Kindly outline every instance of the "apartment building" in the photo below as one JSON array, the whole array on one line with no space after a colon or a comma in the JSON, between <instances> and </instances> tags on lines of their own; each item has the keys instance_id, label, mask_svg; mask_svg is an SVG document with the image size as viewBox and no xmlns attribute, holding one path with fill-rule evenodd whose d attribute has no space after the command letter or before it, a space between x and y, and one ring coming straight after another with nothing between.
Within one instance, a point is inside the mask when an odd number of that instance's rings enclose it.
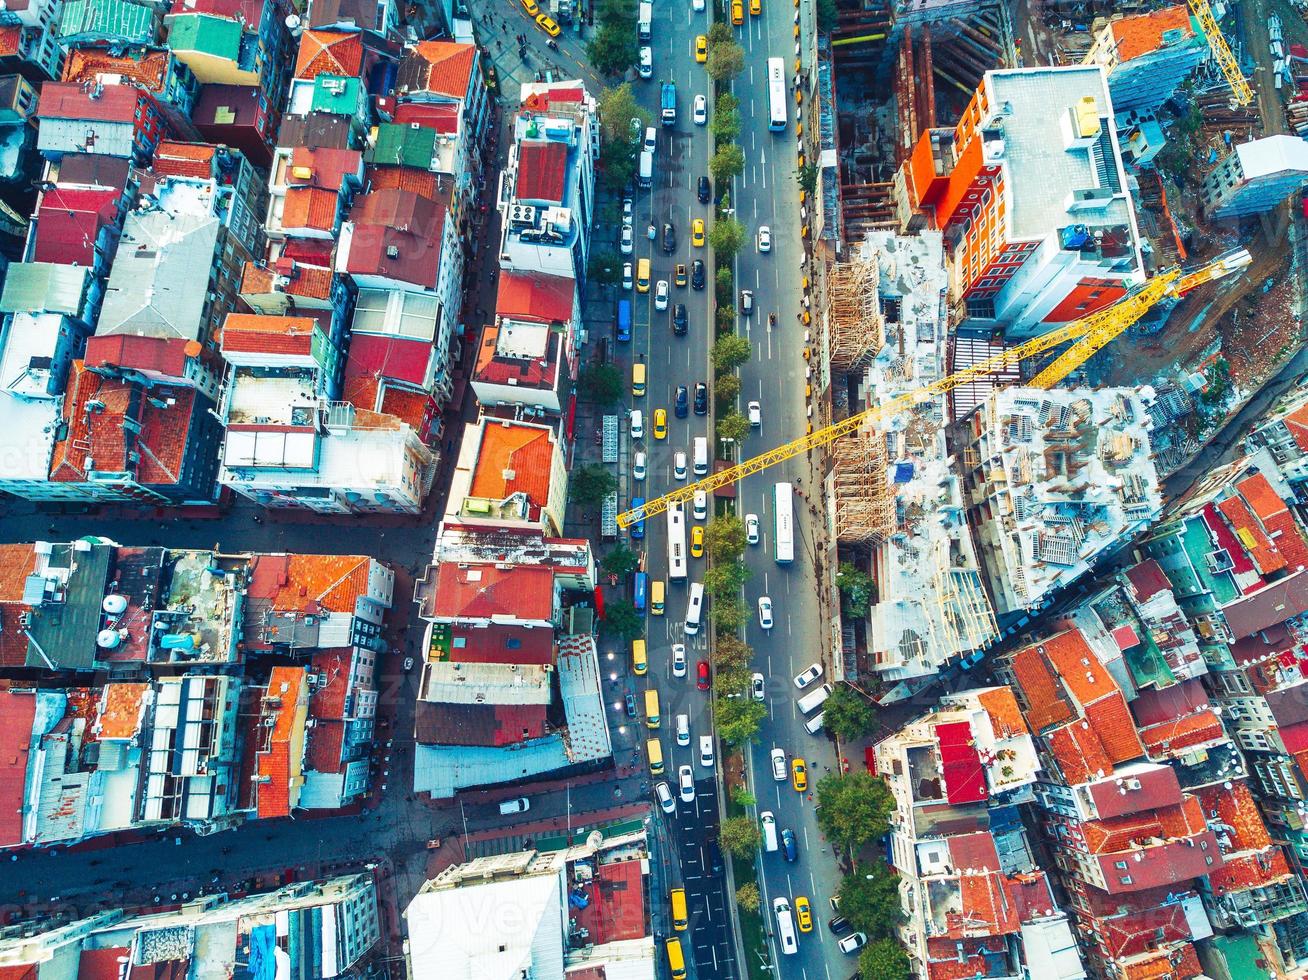
<instances>
[{"instance_id":1,"label":"apartment building","mask_svg":"<svg viewBox=\"0 0 1308 980\"><path fill-rule=\"evenodd\" d=\"M452 476L446 520L471 527L529 527L550 535L562 534L567 501L568 474L560 434L555 426L484 416L464 427L459 456Z\"/></svg>"},{"instance_id":2,"label":"apartment building","mask_svg":"<svg viewBox=\"0 0 1308 980\"><path fill-rule=\"evenodd\" d=\"M1208 55L1207 44L1197 20L1183 3L1136 15L1115 17L1103 24L1095 34L1094 42L1083 60L1084 65L1102 65L1106 73L1114 112L1122 115L1132 110L1142 114L1157 109Z\"/></svg>"},{"instance_id":3,"label":"apartment building","mask_svg":"<svg viewBox=\"0 0 1308 980\"><path fill-rule=\"evenodd\" d=\"M1308 146L1302 138L1286 134L1277 134L1237 145L1203 180L1201 195L1204 211L1210 220L1235 219L1271 210L1308 183Z\"/></svg>"}]
</instances>

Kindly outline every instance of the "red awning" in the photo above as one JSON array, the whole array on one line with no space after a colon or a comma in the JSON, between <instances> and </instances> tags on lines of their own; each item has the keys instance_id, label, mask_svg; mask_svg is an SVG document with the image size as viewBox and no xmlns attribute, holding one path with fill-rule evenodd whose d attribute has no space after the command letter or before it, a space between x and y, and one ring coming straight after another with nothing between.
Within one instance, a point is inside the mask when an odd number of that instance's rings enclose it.
<instances>
[{"instance_id":1,"label":"red awning","mask_svg":"<svg viewBox=\"0 0 1308 980\"><path fill-rule=\"evenodd\" d=\"M601 587L597 585L594 590L596 614L598 619L604 620L604 607L603 592Z\"/></svg>"}]
</instances>

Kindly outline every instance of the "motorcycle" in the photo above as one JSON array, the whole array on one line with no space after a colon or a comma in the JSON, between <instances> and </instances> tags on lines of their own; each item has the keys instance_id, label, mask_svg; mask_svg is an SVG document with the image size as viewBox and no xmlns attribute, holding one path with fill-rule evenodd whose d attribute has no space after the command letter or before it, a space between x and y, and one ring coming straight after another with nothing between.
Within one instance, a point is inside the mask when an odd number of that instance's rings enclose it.
<instances>
[{"instance_id":1,"label":"motorcycle","mask_svg":"<svg viewBox=\"0 0 1308 980\"><path fill-rule=\"evenodd\" d=\"M649 240L654 241L657 236L657 232L655 224L651 223L648 227L648 236Z\"/></svg>"},{"instance_id":2,"label":"motorcycle","mask_svg":"<svg viewBox=\"0 0 1308 980\"><path fill-rule=\"evenodd\" d=\"M774 327L776 324L776 313L769 313L769 327Z\"/></svg>"}]
</instances>

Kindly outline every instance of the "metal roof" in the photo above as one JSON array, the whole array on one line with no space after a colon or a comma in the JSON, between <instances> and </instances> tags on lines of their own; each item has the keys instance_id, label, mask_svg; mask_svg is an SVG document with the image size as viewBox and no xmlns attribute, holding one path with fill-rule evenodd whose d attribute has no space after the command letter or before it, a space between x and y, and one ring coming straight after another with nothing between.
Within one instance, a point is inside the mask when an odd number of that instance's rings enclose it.
<instances>
[{"instance_id":1,"label":"metal roof","mask_svg":"<svg viewBox=\"0 0 1308 980\"><path fill-rule=\"evenodd\" d=\"M0 312L12 313L27 312L36 313L40 312L61 313L80 318L90 273L89 268L42 262L14 263L9 266L0 300Z\"/></svg>"}]
</instances>

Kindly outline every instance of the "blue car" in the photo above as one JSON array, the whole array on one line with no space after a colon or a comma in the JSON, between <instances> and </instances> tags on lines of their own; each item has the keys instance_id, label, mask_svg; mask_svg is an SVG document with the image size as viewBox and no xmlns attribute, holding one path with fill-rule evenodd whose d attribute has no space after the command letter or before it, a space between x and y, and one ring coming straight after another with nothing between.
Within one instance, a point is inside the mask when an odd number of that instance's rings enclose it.
<instances>
[{"instance_id":1,"label":"blue car","mask_svg":"<svg viewBox=\"0 0 1308 980\"><path fill-rule=\"evenodd\" d=\"M781 845L784 858L789 863L794 863L798 857L796 837L791 829L787 828L782 830L781 837Z\"/></svg>"},{"instance_id":2,"label":"blue car","mask_svg":"<svg viewBox=\"0 0 1308 980\"><path fill-rule=\"evenodd\" d=\"M616 321L616 338L618 342L630 342L632 327L632 305L630 300L624 299L618 301Z\"/></svg>"},{"instance_id":3,"label":"blue car","mask_svg":"<svg viewBox=\"0 0 1308 980\"><path fill-rule=\"evenodd\" d=\"M674 414L676 418L686 418L688 413L688 391L687 386L682 385L677 388L674 405Z\"/></svg>"},{"instance_id":4,"label":"blue car","mask_svg":"<svg viewBox=\"0 0 1308 980\"><path fill-rule=\"evenodd\" d=\"M630 533L632 540L642 540L645 534L645 521L643 517L631 525ZM635 510L643 507L646 501L644 497L637 497L632 500L631 505L631 509Z\"/></svg>"}]
</instances>

